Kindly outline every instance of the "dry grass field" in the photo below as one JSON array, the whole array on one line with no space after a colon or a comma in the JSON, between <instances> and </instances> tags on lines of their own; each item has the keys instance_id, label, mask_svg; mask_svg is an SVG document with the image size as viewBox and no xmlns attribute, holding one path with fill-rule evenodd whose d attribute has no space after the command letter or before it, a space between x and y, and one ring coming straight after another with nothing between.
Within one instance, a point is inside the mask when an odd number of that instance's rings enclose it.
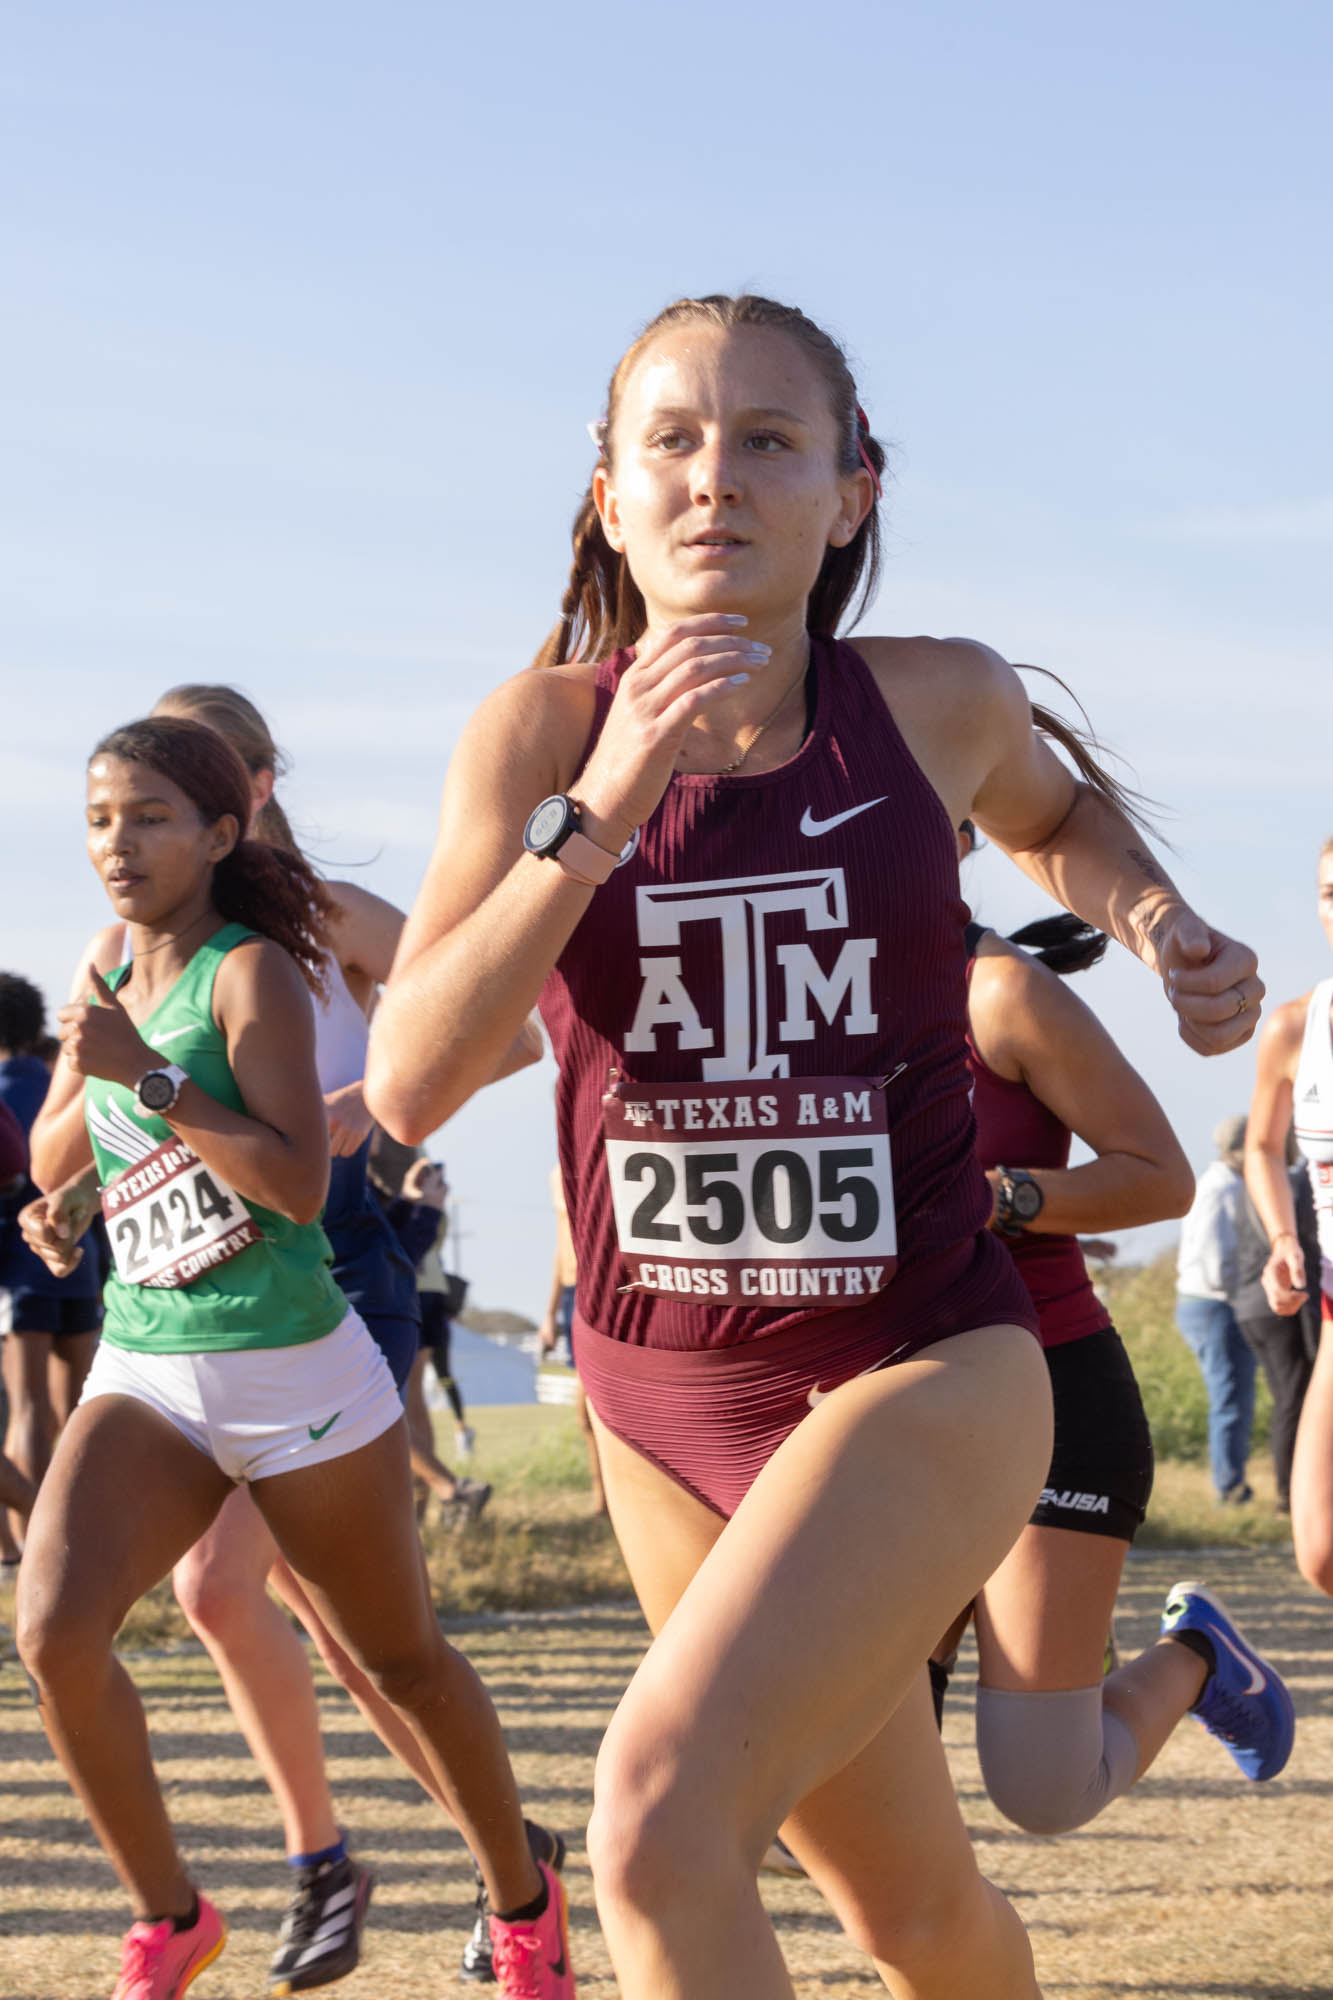
<instances>
[{"instance_id":1,"label":"dry grass field","mask_svg":"<svg viewBox=\"0 0 1333 2000\"><path fill-rule=\"evenodd\" d=\"M1038 1841L1004 1826L982 1794L971 1742L971 1703L966 1654L945 1731L965 1815L987 1869L1015 1899L1032 1932L1047 2000L1253 2000L1333 1993L1333 1609L1306 1589L1283 1551L1150 1551L1131 1560L1119 1616L1126 1651L1150 1640L1164 1593L1179 1574L1206 1573L1290 1679L1301 1723L1289 1772L1263 1787L1246 1786L1223 1751L1188 1719L1141 1786L1090 1828L1057 1841ZM456 1629L499 1702L530 1811L566 1831L579 1991L590 2000L610 2000L615 1990L598 1932L582 1843L595 1745L645 1642L633 1609L591 1607L564 1614L480 1619ZM118 1890L46 1748L11 1647L0 1673L0 1992L6 2000L98 2000L111 1990L124 1914ZM259 1996L285 1889L274 1814L202 1653L190 1647L126 1654L149 1710L157 1756L186 1853L232 1925L227 1953L198 1983L199 2000ZM343 1696L321 1683L338 1808L378 1880L362 1968L339 1990L347 2000L405 2000L467 1992L454 1973L471 1918L471 1873L460 1844L381 1751ZM813 1887L766 1877L764 1891L802 1998L831 2000L883 1991L839 1934Z\"/></svg>"}]
</instances>

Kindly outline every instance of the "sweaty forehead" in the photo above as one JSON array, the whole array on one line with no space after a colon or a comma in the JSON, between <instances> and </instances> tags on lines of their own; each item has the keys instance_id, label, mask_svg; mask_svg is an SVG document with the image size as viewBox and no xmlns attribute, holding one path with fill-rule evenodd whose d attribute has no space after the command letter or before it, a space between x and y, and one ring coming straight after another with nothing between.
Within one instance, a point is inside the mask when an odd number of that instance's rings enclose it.
<instances>
[{"instance_id":1,"label":"sweaty forehead","mask_svg":"<svg viewBox=\"0 0 1333 2000\"><path fill-rule=\"evenodd\" d=\"M739 408L789 411L813 428L832 424L831 400L823 376L796 339L778 330L758 327L724 329L698 322L662 329L638 355L620 386L620 414L643 417L658 408L716 410Z\"/></svg>"},{"instance_id":2,"label":"sweaty forehead","mask_svg":"<svg viewBox=\"0 0 1333 2000\"><path fill-rule=\"evenodd\" d=\"M163 803L176 803L183 797L178 787L163 774L135 760L100 752L90 761L87 772L87 790L89 798L113 797L125 799L145 799L151 797Z\"/></svg>"}]
</instances>

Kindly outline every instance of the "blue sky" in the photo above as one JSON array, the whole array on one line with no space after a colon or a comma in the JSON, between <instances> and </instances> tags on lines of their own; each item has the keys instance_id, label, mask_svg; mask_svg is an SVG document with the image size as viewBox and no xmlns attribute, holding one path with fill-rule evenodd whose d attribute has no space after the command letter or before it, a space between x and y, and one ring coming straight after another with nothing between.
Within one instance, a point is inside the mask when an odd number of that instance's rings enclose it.
<instances>
[{"instance_id":1,"label":"blue sky","mask_svg":"<svg viewBox=\"0 0 1333 2000\"><path fill-rule=\"evenodd\" d=\"M7 309L0 324L0 664L8 725L0 742L0 831L9 875L3 955L58 995L102 904L81 852L80 775L90 743L180 678L235 680L264 706L294 761L286 796L318 856L406 903L426 863L441 772L462 720L494 681L526 662L554 614L606 376L635 327L677 292L748 287L796 300L847 340L875 431L895 446L889 565L868 629L968 634L1061 672L1148 791L1170 803L1178 878L1215 922L1253 940L1277 996L1304 990L1325 968L1313 910L1314 850L1333 825L1328 589L1333 530L1329 200L1333 16L1320 4L924 5L621 8L448 10L393 1L379 7L14 9L0 91L1 240ZM550 1073L543 1069L465 1111L439 1141L463 1200L467 1264L482 1302L539 1309L547 1274ZM1250 1056L1205 1065L1179 1048L1153 982L1124 962L1081 986L1163 1097L1197 1165L1216 1119L1249 1097ZM973 878L982 914L1009 924L1041 906L1005 864L984 855Z\"/></svg>"}]
</instances>

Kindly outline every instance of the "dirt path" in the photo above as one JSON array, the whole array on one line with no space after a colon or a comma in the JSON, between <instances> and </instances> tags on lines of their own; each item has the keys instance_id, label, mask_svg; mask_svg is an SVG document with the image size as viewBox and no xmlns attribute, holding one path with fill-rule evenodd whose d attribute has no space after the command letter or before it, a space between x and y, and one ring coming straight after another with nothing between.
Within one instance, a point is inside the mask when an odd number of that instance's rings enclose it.
<instances>
[{"instance_id":1,"label":"dirt path","mask_svg":"<svg viewBox=\"0 0 1333 2000\"><path fill-rule=\"evenodd\" d=\"M1239 2000L1333 1993L1333 1608L1307 1590L1284 1555L1208 1553L1205 1560L1154 1553L1132 1560L1118 1618L1126 1652L1151 1639L1164 1593L1178 1575L1205 1572L1290 1680L1301 1723L1289 1773L1266 1786L1247 1787L1221 1749L1188 1719L1141 1786L1090 1828L1057 1841L1032 1840L1000 1823L981 1790L971 1742L971 1685L966 1657L945 1730L965 1816L987 1869L1016 1900L1033 1935L1047 2000L1115 2000L1126 1993L1166 2000ZM11 1651L0 1675L0 1993L4 2000L104 2000L113 1983L124 1905L51 1757ZM576 1961L585 2000L610 2000L615 1991L596 1925L582 1841L595 1745L644 1644L635 1613L613 1609L553 1619L469 1627L463 1640L499 1701L531 1813L567 1831ZM185 1850L232 1925L227 1953L194 1989L202 2000L259 1996L285 1889L274 1814L202 1653L185 1652L130 1661L149 1709L158 1759ZM338 1991L347 2000L390 2000L482 1991L455 1982L456 1960L471 1921L471 1874L460 1844L389 1761L342 1697L326 1698L327 1735L338 1806L378 1879L365 1963ZM802 1998L882 1994L809 1885L765 1878L765 1893Z\"/></svg>"}]
</instances>

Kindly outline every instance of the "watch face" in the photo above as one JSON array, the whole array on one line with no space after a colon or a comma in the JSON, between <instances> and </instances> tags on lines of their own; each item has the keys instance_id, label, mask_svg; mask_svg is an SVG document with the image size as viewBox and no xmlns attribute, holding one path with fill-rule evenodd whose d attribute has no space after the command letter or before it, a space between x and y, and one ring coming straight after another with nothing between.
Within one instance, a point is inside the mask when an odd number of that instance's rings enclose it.
<instances>
[{"instance_id":1,"label":"watch face","mask_svg":"<svg viewBox=\"0 0 1333 2000\"><path fill-rule=\"evenodd\" d=\"M562 795L555 795L543 801L530 816L524 835L525 846L531 851L544 853L564 828L569 809L567 800Z\"/></svg>"},{"instance_id":2,"label":"watch face","mask_svg":"<svg viewBox=\"0 0 1333 2000\"><path fill-rule=\"evenodd\" d=\"M1042 1190L1033 1181L1014 1181L1010 1199L1011 1212L1022 1221L1032 1221L1041 1211L1044 1201Z\"/></svg>"},{"instance_id":3,"label":"watch face","mask_svg":"<svg viewBox=\"0 0 1333 2000\"><path fill-rule=\"evenodd\" d=\"M176 1087L172 1079L164 1072L150 1072L140 1080L137 1092L140 1104L144 1109L154 1112L166 1110L173 1104L176 1094Z\"/></svg>"}]
</instances>

